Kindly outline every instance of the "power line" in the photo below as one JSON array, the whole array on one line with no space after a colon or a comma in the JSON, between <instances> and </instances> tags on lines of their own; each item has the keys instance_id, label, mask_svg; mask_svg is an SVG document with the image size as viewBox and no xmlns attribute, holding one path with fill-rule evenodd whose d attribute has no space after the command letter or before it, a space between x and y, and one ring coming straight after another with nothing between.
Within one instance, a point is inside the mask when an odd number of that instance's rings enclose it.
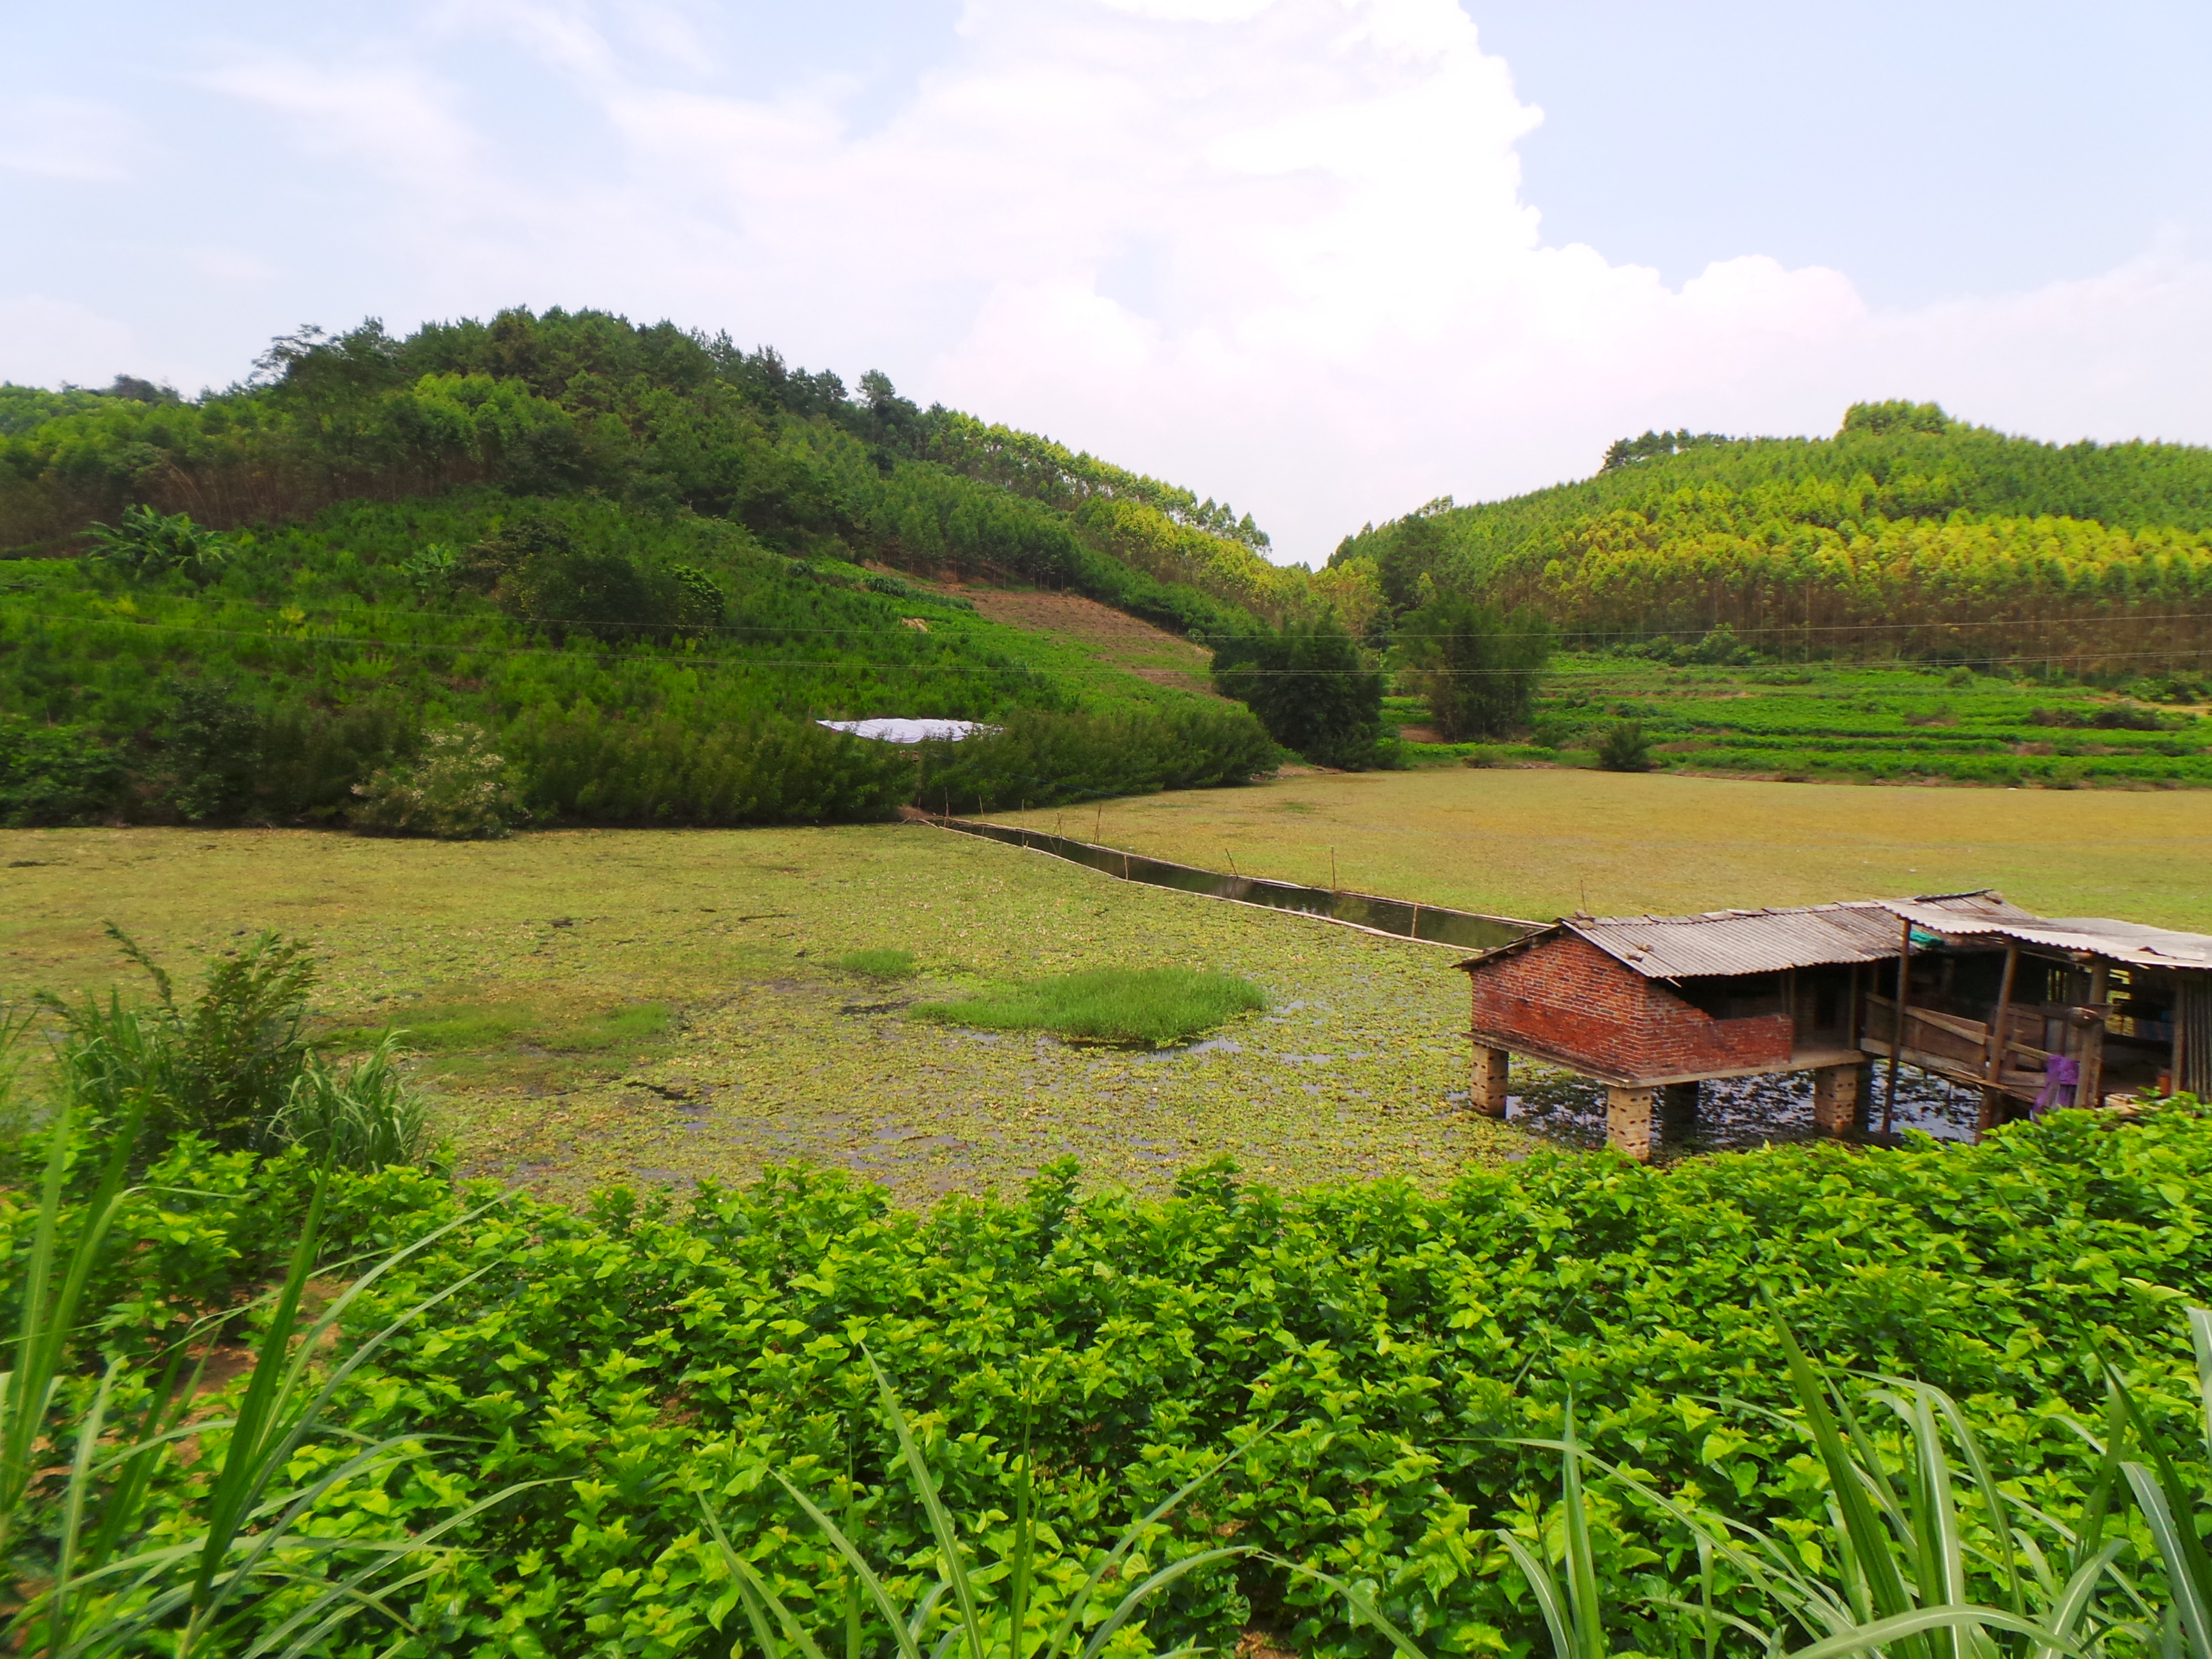
<instances>
[{"instance_id":1,"label":"power line","mask_svg":"<svg viewBox=\"0 0 2212 1659\"><path fill-rule=\"evenodd\" d=\"M131 617L64 616L19 611L12 614L25 620L251 640L264 645L298 647L350 646L369 650L451 653L455 656L568 657L593 654L563 646L516 646L429 642L323 634L303 635L155 621ZM1048 671L1032 664L902 663L826 659L791 659L669 654L643 659L682 666L918 673L1039 675ZM2040 654L2016 653L1974 659L1990 665L2027 666L2160 659L2171 661L2212 655L2212 642L2203 647L2132 652L2082 651ZM1389 668L1298 668L1279 669L1233 667L1222 670L1223 676L1327 678L1381 675L1398 672ZM1514 676L1526 672L1514 669L1467 668L1410 670L1422 676L1462 678ZM1195 678L1209 675L1210 671L1195 665L1185 672ZM1554 678L1600 678L1595 674L1565 673Z\"/></svg>"}]
</instances>

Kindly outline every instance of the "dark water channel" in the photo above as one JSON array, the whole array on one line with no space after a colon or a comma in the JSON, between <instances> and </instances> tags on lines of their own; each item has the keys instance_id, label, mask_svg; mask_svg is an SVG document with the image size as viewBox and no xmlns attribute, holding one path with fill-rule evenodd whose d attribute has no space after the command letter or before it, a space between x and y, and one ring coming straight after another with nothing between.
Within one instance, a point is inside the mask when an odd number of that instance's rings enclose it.
<instances>
[{"instance_id":1,"label":"dark water channel","mask_svg":"<svg viewBox=\"0 0 2212 1659\"><path fill-rule=\"evenodd\" d=\"M1654 1159L1662 1162L1698 1154L1814 1140L1811 1074L1799 1073L1705 1082L1701 1087L1698 1111L1693 1121L1660 1121L1656 1126ZM1606 1091L1604 1085L1578 1077L1531 1078L1509 1096L1508 1121L1541 1136L1583 1149L1601 1146L1606 1139ZM1917 1129L1943 1141L1972 1141L1975 1132L1979 1102L1973 1093L1907 1068L1899 1073L1893 1121L1895 1133ZM1867 1121L1871 1128L1879 1129L1887 1070L1877 1065Z\"/></svg>"},{"instance_id":2,"label":"dark water channel","mask_svg":"<svg viewBox=\"0 0 2212 1659\"><path fill-rule=\"evenodd\" d=\"M1316 888L1190 866L1029 829L951 817L930 817L926 821L945 829L1051 854L1117 878L1234 902L1316 916L1381 933L1481 951L1513 942L1535 930L1539 923L1349 891Z\"/></svg>"}]
</instances>

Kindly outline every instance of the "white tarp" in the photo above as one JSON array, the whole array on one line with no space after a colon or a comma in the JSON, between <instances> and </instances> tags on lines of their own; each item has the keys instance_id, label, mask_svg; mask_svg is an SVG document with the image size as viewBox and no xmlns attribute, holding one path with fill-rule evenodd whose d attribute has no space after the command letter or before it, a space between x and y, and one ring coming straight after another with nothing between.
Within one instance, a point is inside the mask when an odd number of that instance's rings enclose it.
<instances>
[{"instance_id":1,"label":"white tarp","mask_svg":"<svg viewBox=\"0 0 2212 1659\"><path fill-rule=\"evenodd\" d=\"M872 740L906 744L931 741L958 741L972 736L995 734L1000 728L978 722L963 720L884 717L856 720L817 720L818 725Z\"/></svg>"}]
</instances>

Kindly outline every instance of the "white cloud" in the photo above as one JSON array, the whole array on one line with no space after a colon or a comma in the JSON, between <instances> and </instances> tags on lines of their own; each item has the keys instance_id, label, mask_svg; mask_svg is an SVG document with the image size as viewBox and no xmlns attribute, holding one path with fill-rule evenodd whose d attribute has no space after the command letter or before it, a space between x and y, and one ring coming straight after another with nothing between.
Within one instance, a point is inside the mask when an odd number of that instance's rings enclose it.
<instances>
[{"instance_id":1,"label":"white cloud","mask_svg":"<svg viewBox=\"0 0 2212 1659\"><path fill-rule=\"evenodd\" d=\"M0 171L76 183L108 183L126 178L125 160L132 136L130 120L112 106L89 100L58 95L32 95L7 99L0 106Z\"/></svg>"},{"instance_id":2,"label":"white cloud","mask_svg":"<svg viewBox=\"0 0 2212 1659\"><path fill-rule=\"evenodd\" d=\"M1455 0L969 0L946 53L893 109L856 119L849 81L791 82L769 98L736 94L687 9L605 0L428 0L341 64L271 48L198 84L280 118L314 155L347 157L364 180L361 235L391 259L388 319L482 311L510 301L604 305L775 342L801 362L890 368L907 392L1039 430L1252 509L1290 556L1320 558L1343 532L1446 492L1470 500L1587 472L1609 439L1652 425L1738 431L1824 431L1859 396L1936 397L1966 416L2050 435L2212 437L2212 390L2198 370L2212 342L2212 271L2167 251L2091 282L1897 315L1871 312L1845 275L1751 256L1720 261L1678 289L1587 246L1551 246L1522 190L1517 147L1540 120ZM512 133L518 78L532 120L568 141L543 155ZM271 243L262 253L289 270L343 254Z\"/></svg>"}]
</instances>

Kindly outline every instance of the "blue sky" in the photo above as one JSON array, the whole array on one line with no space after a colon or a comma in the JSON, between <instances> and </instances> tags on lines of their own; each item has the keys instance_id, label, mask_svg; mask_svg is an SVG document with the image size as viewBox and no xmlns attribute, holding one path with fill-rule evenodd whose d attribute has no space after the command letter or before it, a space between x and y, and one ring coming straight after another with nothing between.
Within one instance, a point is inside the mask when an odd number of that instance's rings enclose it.
<instances>
[{"instance_id":1,"label":"blue sky","mask_svg":"<svg viewBox=\"0 0 2212 1659\"><path fill-rule=\"evenodd\" d=\"M1289 557L1320 558L1343 532L1444 493L1474 500L1587 472L1610 439L1656 424L1742 432L1825 432L1853 398L1908 394L2037 437L2212 439L2212 204L2200 159L2212 151L2212 7L2172 3L1643 3L1586 0L822 0L806 6L631 0L214 0L0 11L0 376L39 384L151 374L189 390L238 378L271 333L378 313L394 327L516 303L603 307L771 343L807 366L886 369L906 392L1046 432L1253 510Z\"/></svg>"}]
</instances>

